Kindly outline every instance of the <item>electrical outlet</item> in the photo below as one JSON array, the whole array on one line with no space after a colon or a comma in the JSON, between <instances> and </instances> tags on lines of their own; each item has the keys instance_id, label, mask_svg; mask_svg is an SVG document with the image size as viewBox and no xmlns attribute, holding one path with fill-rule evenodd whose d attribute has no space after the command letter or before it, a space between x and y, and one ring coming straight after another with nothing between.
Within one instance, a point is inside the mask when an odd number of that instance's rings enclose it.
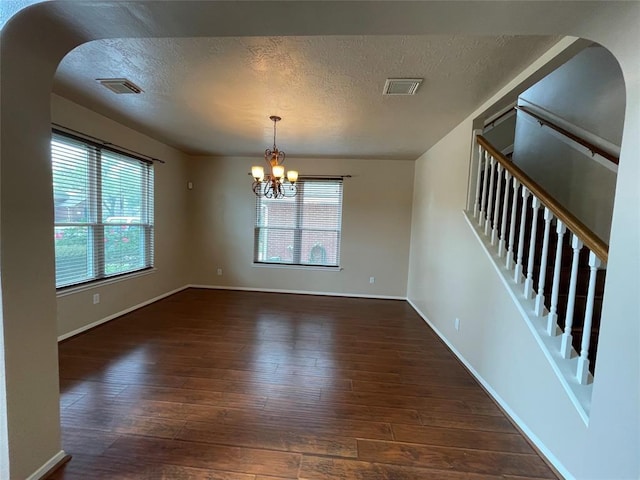
<instances>
[{"instance_id":1,"label":"electrical outlet","mask_svg":"<svg viewBox=\"0 0 640 480\"><path fill-rule=\"evenodd\" d=\"M460 327L460 320L459 318L455 318L454 323L454 327L456 331L459 331Z\"/></svg>"},{"instance_id":2,"label":"electrical outlet","mask_svg":"<svg viewBox=\"0 0 640 480\"><path fill-rule=\"evenodd\" d=\"M223 275L223 271L222 268L218 268L217 270L217 274L218 276L222 276Z\"/></svg>"},{"instance_id":3,"label":"electrical outlet","mask_svg":"<svg viewBox=\"0 0 640 480\"><path fill-rule=\"evenodd\" d=\"M93 295L93 304L99 304L100 302L100 294L98 293L94 294Z\"/></svg>"},{"instance_id":4,"label":"electrical outlet","mask_svg":"<svg viewBox=\"0 0 640 480\"><path fill-rule=\"evenodd\" d=\"M375 282L375 277L371 276L369 279L369 283L372 284L376 283Z\"/></svg>"}]
</instances>

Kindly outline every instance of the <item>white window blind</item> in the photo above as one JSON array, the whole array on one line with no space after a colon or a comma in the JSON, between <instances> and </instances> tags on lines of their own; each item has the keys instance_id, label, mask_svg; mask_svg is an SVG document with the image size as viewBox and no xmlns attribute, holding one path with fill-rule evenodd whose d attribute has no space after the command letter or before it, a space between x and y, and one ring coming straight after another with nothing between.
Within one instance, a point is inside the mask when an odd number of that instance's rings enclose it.
<instances>
[{"instance_id":1,"label":"white window blind","mask_svg":"<svg viewBox=\"0 0 640 480\"><path fill-rule=\"evenodd\" d=\"M318 266L339 266L340 256L342 201L343 182L342 178L332 179L302 179L297 184L298 192L295 197L276 199L256 197L256 216L254 246L254 263Z\"/></svg>"},{"instance_id":2,"label":"white window blind","mask_svg":"<svg viewBox=\"0 0 640 480\"><path fill-rule=\"evenodd\" d=\"M153 265L153 168L151 164L56 131L51 141L55 219L54 233L56 268L56 287L60 288L119 275L149 268Z\"/></svg>"}]
</instances>

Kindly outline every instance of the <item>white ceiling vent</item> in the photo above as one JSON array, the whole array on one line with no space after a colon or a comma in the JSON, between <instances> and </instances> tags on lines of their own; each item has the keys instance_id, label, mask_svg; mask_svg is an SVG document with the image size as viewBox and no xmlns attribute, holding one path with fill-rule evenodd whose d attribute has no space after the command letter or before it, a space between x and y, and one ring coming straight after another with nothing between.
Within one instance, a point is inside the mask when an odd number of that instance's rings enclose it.
<instances>
[{"instance_id":1,"label":"white ceiling vent","mask_svg":"<svg viewBox=\"0 0 640 480\"><path fill-rule=\"evenodd\" d=\"M416 92L423 79L413 78L391 78L386 80L383 91L383 95L414 95Z\"/></svg>"},{"instance_id":2,"label":"white ceiling vent","mask_svg":"<svg viewBox=\"0 0 640 480\"><path fill-rule=\"evenodd\" d=\"M107 88L117 94L139 94L143 92L143 90L132 82L124 78L105 78L101 79L95 79L100 83Z\"/></svg>"}]
</instances>

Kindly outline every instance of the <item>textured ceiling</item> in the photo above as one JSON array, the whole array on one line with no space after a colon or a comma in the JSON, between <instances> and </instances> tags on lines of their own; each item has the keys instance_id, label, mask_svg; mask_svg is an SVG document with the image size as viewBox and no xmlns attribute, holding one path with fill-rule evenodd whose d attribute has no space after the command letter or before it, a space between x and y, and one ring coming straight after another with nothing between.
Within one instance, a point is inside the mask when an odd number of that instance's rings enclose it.
<instances>
[{"instance_id":1,"label":"textured ceiling","mask_svg":"<svg viewBox=\"0 0 640 480\"><path fill-rule=\"evenodd\" d=\"M343 36L139 39L98 40L80 46L63 59L54 78L54 92L191 154L247 156L258 155L272 143L272 126L268 115L280 115L283 119L278 126L278 146L290 157L323 157L416 159L502 86L557 41L558 37L416 35L412 36ZM424 81L415 96L381 96L386 77L421 77ZM98 84L95 78L125 77L142 87L142 95L117 95Z\"/></svg>"}]
</instances>

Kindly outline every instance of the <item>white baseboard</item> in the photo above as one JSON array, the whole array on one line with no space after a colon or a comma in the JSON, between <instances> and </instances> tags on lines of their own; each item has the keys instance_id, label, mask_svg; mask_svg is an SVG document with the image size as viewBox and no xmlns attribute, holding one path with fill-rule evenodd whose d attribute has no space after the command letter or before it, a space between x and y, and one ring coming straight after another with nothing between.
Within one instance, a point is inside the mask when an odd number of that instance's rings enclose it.
<instances>
[{"instance_id":1,"label":"white baseboard","mask_svg":"<svg viewBox=\"0 0 640 480\"><path fill-rule=\"evenodd\" d=\"M83 332L107 322L157 301L174 294L186 289L190 286L186 285L165 293L148 300L116 313L81 327L72 331L59 336L57 341L61 341L79 334Z\"/></svg>"},{"instance_id":2,"label":"white baseboard","mask_svg":"<svg viewBox=\"0 0 640 480\"><path fill-rule=\"evenodd\" d=\"M420 316L465 366L469 371L484 388L489 394L501 407L513 421L554 467L565 479L570 480L575 478L564 466L559 460L533 432L525 423L493 388L475 369L466 359L449 341L418 307L414 304L410 298L406 300Z\"/></svg>"},{"instance_id":3,"label":"white baseboard","mask_svg":"<svg viewBox=\"0 0 640 480\"><path fill-rule=\"evenodd\" d=\"M39 480L49 473L58 465L65 460L68 455L64 450L60 450L59 452L52 457L39 468L32 474L25 479L27 480Z\"/></svg>"},{"instance_id":4,"label":"white baseboard","mask_svg":"<svg viewBox=\"0 0 640 480\"><path fill-rule=\"evenodd\" d=\"M313 291L299 290L279 289L244 287L192 284L187 287L193 288L210 289L228 290L245 291L271 293L277 293L324 296L347 297L358 298L379 299L400 300L407 300L407 298L403 296L394 296L382 295L368 294L348 293Z\"/></svg>"}]
</instances>

